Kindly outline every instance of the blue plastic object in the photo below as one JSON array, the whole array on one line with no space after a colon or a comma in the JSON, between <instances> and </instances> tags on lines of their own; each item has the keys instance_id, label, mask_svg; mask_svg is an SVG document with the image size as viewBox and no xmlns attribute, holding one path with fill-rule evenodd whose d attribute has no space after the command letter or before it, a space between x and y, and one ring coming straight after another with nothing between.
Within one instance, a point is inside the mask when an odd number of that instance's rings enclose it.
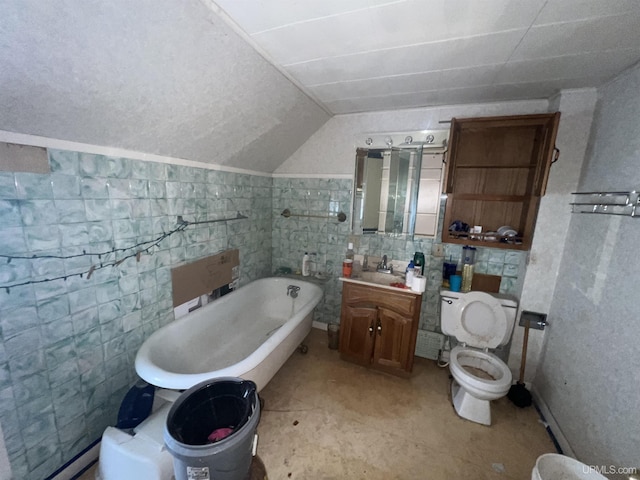
<instances>
[{"instance_id":1,"label":"blue plastic object","mask_svg":"<svg viewBox=\"0 0 640 480\"><path fill-rule=\"evenodd\" d=\"M122 402L119 411L116 427L120 429L131 429L137 426L150 415L152 409L155 391L155 387L145 382L139 382L129 389Z\"/></svg>"}]
</instances>

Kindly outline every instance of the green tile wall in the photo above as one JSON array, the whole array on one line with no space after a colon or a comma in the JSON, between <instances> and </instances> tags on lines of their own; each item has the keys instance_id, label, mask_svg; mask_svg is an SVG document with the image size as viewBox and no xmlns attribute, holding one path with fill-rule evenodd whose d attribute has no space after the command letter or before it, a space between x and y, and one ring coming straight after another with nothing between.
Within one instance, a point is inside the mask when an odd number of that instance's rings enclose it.
<instances>
[{"instance_id":1,"label":"green tile wall","mask_svg":"<svg viewBox=\"0 0 640 480\"><path fill-rule=\"evenodd\" d=\"M426 261L427 290L423 298L420 325L421 329L439 331L439 289L442 282L442 266L444 258L454 258L460 263L463 245L445 244L445 257L435 257L431 255L433 242L440 243L443 214L441 214L437 239L387 235L370 235L350 236L352 179L300 178L275 178L273 182L273 216L272 264L275 272L279 267L288 267L295 271L300 269L304 251L316 253L317 268L332 275L324 286L325 296L315 312L315 320L324 323L339 322L342 284L337 280L341 273L341 264L349 241L354 241L355 254L368 254L380 257L385 254L391 259L409 261L416 251L424 252ZM482 273L502 275L500 292L517 294L520 287L518 280L524 273L526 252L486 248L478 248L476 271ZM284 218L280 214L286 207L293 213L320 215L335 214L340 211L347 213L347 221L341 224L332 219L307 218L299 217ZM444 201L440 207L443 213Z\"/></svg>"},{"instance_id":2,"label":"green tile wall","mask_svg":"<svg viewBox=\"0 0 640 480\"><path fill-rule=\"evenodd\" d=\"M49 151L50 175L0 172L0 255L67 254L124 247L153 238L175 227L178 214L192 221L234 216L238 210L250 218L246 220L194 226L163 241L153 255L143 255L138 262L131 258L116 268L95 271L89 280L79 277L0 290L0 418L15 478L42 479L49 475L100 436L106 426L114 424L120 403L128 387L135 382L134 360L138 347L153 331L172 320L170 268L230 247L239 247L242 284L269 275L282 266L299 269L304 251L313 252L317 268L332 275L324 284L325 295L314 315L317 322L339 321L341 294L340 267L350 236L351 179L316 178L273 178L64 151ZM426 253L428 286L423 302L420 328L438 331L439 303L438 290L441 280L442 258L430 256L433 239L370 235L355 237L356 253L409 260L417 250ZM0 286L86 271L92 263L85 256L71 259L43 258L0 262ZM524 270L525 253L479 248L477 272L503 275L502 292L516 293ZM460 258L461 245L445 245L446 257ZM313 214L326 218L285 217L279 214L287 207L294 214ZM343 224L328 216L342 211L349 217Z\"/></svg>"},{"instance_id":3,"label":"green tile wall","mask_svg":"<svg viewBox=\"0 0 640 480\"><path fill-rule=\"evenodd\" d=\"M90 279L79 277L0 290L0 419L15 478L44 479L99 437L106 426L114 424L119 405L127 389L135 382L134 360L138 347L152 332L173 319L170 276L170 267L232 247L240 250L241 284L270 274L271 268L271 178L65 151L49 151L50 175L0 172L0 255L69 254L85 251L107 251L155 238L176 226L177 214L193 222L235 215L239 210L250 219L193 226L164 240L152 255L142 255L138 263L133 257L118 266L95 271ZM88 271L92 262L87 256L70 259L1 260L0 286Z\"/></svg>"}]
</instances>

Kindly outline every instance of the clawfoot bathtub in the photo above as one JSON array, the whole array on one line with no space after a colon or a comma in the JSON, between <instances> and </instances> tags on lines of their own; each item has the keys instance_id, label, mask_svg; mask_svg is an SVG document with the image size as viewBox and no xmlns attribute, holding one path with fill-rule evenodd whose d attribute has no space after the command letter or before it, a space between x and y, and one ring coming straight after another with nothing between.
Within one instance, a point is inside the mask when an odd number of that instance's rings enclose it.
<instances>
[{"instance_id":1,"label":"clawfoot bathtub","mask_svg":"<svg viewBox=\"0 0 640 480\"><path fill-rule=\"evenodd\" d=\"M227 295L216 300L185 316L174 321L155 332L143 343L136 356L135 367L139 376L147 382L162 388L184 390L202 381L216 377L239 377L256 382L259 391L266 385L311 330L313 310L322 297L322 289L315 284L301 280L278 277L271 277L254 281ZM291 284L300 289L288 289Z\"/></svg>"},{"instance_id":2,"label":"clawfoot bathtub","mask_svg":"<svg viewBox=\"0 0 640 480\"><path fill-rule=\"evenodd\" d=\"M163 430L170 407L182 391L203 381L219 377L240 377L255 382L259 391L265 386L309 333L312 322L313 310L322 297L322 291L317 285L296 279L276 278L265 278L253 282L159 329L144 342L136 355L135 367L139 376L147 382L161 388L155 391L159 407L131 433L109 426L103 434L100 449L100 460L97 478L104 480L172 480L174 471L172 455L164 447Z\"/></svg>"}]
</instances>

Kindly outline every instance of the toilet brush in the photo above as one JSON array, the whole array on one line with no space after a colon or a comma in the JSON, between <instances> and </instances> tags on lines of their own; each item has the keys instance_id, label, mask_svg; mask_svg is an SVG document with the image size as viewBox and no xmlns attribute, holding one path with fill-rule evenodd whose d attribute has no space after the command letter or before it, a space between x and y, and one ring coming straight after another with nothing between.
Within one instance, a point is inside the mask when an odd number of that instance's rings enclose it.
<instances>
[{"instance_id":1,"label":"toilet brush","mask_svg":"<svg viewBox=\"0 0 640 480\"><path fill-rule=\"evenodd\" d=\"M511 386L507 396L512 403L521 408L522 408L532 405L532 397L530 392L526 388L524 381L524 377L529 329L529 321L527 318L524 328L525 328L524 333L520 374L517 383Z\"/></svg>"}]
</instances>

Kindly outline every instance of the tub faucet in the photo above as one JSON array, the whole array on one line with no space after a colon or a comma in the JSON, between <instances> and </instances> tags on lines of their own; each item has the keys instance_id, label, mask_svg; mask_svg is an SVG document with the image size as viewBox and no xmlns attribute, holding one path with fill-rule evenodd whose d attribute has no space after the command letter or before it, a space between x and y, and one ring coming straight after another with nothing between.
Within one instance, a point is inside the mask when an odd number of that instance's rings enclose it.
<instances>
[{"instance_id":1,"label":"tub faucet","mask_svg":"<svg viewBox=\"0 0 640 480\"><path fill-rule=\"evenodd\" d=\"M287 290L287 296L291 296L293 298L297 298L300 287L293 285L288 285Z\"/></svg>"}]
</instances>

